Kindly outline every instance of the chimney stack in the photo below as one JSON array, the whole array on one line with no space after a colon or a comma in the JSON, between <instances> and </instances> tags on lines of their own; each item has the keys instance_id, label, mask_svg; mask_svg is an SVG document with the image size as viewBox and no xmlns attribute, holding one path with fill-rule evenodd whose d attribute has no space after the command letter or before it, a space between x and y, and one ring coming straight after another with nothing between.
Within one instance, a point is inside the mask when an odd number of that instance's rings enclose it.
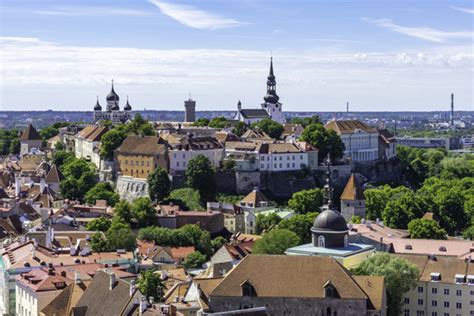
<instances>
[{"instance_id":1,"label":"chimney stack","mask_svg":"<svg viewBox=\"0 0 474 316\"><path fill-rule=\"evenodd\" d=\"M80 273L79 271L75 271L74 277L75 283L76 284L80 284L81 282L81 278Z\"/></svg>"},{"instance_id":2,"label":"chimney stack","mask_svg":"<svg viewBox=\"0 0 474 316\"><path fill-rule=\"evenodd\" d=\"M112 272L109 274L110 278L109 290L112 290L114 287L116 282L116 278L114 273Z\"/></svg>"},{"instance_id":3,"label":"chimney stack","mask_svg":"<svg viewBox=\"0 0 474 316\"><path fill-rule=\"evenodd\" d=\"M21 186L20 182L20 178L19 175L15 175L15 197L19 197L20 193Z\"/></svg>"},{"instance_id":4,"label":"chimney stack","mask_svg":"<svg viewBox=\"0 0 474 316\"><path fill-rule=\"evenodd\" d=\"M129 296L132 297L135 291L136 285L135 287L135 282L133 279L130 283L130 291Z\"/></svg>"}]
</instances>

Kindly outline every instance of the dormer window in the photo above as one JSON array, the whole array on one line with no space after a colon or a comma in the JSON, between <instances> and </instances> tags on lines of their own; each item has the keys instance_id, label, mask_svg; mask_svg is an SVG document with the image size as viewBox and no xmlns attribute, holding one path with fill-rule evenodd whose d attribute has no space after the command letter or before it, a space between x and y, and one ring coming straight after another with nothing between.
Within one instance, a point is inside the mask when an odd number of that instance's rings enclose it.
<instances>
[{"instance_id":1,"label":"dormer window","mask_svg":"<svg viewBox=\"0 0 474 316\"><path fill-rule=\"evenodd\" d=\"M257 294L252 284L249 280L247 280L241 285L242 291L242 296L252 297L256 297L257 295Z\"/></svg>"},{"instance_id":2,"label":"dormer window","mask_svg":"<svg viewBox=\"0 0 474 316\"><path fill-rule=\"evenodd\" d=\"M324 286L325 299L326 298L338 298L339 296L336 289L332 283L331 281L327 281Z\"/></svg>"},{"instance_id":3,"label":"dormer window","mask_svg":"<svg viewBox=\"0 0 474 316\"><path fill-rule=\"evenodd\" d=\"M439 249L439 251L444 252L448 251L447 250L445 246L440 246Z\"/></svg>"},{"instance_id":4,"label":"dormer window","mask_svg":"<svg viewBox=\"0 0 474 316\"><path fill-rule=\"evenodd\" d=\"M436 272L432 272L434 273L431 273L431 281L433 282L437 282L441 281L441 274Z\"/></svg>"},{"instance_id":5,"label":"dormer window","mask_svg":"<svg viewBox=\"0 0 474 316\"><path fill-rule=\"evenodd\" d=\"M412 245L408 244L406 245L405 246L405 250L412 250L412 248L413 250Z\"/></svg>"},{"instance_id":6,"label":"dormer window","mask_svg":"<svg viewBox=\"0 0 474 316\"><path fill-rule=\"evenodd\" d=\"M467 283L471 285L474 285L474 275L467 275L466 280L467 278Z\"/></svg>"},{"instance_id":7,"label":"dormer window","mask_svg":"<svg viewBox=\"0 0 474 316\"><path fill-rule=\"evenodd\" d=\"M465 281L465 275L461 274L456 274L455 277L455 283L460 284L464 283Z\"/></svg>"}]
</instances>

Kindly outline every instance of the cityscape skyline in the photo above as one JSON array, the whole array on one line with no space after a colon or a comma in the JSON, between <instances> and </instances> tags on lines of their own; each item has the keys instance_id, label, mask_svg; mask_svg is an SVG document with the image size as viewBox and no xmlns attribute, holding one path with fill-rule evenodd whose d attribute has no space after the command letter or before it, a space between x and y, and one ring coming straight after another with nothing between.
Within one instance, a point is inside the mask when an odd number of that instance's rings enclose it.
<instances>
[{"instance_id":1,"label":"cityscape skyline","mask_svg":"<svg viewBox=\"0 0 474 316\"><path fill-rule=\"evenodd\" d=\"M134 109L167 110L183 110L183 102L190 93L197 102L197 110L236 110L239 98L244 107L258 107L264 95L270 55L274 57L277 88L285 111L345 111L347 101L352 111L449 111L451 93L455 93L455 110L472 110L473 99L472 6L468 1L449 1L442 3L394 1L379 4L374 1L361 1L356 4L342 0L333 5L323 2L300 2L230 1L222 4L212 1L89 1L48 1L2 1L2 7L1 110L91 110L97 94L102 103L109 90L111 79L115 79L117 92L124 101L127 94Z\"/></svg>"}]
</instances>

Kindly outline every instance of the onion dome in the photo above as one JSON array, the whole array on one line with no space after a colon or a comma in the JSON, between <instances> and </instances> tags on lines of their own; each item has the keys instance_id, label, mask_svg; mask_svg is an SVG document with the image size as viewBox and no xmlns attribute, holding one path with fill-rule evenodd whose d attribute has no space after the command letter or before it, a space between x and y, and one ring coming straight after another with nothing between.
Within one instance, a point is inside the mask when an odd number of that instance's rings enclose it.
<instances>
[{"instance_id":1,"label":"onion dome","mask_svg":"<svg viewBox=\"0 0 474 316\"><path fill-rule=\"evenodd\" d=\"M128 97L127 95L127 100L126 104L124 108L125 111L131 111L132 109L131 105L129 103Z\"/></svg>"},{"instance_id":2,"label":"onion dome","mask_svg":"<svg viewBox=\"0 0 474 316\"><path fill-rule=\"evenodd\" d=\"M94 107L94 111L102 111L102 108L100 104L99 105L98 95L97 98L96 105Z\"/></svg>"},{"instance_id":3,"label":"onion dome","mask_svg":"<svg viewBox=\"0 0 474 316\"><path fill-rule=\"evenodd\" d=\"M114 83L112 79L112 83L111 92L107 95L106 100L114 102L114 101L118 103L120 98L119 98L118 94L114 91Z\"/></svg>"},{"instance_id":4,"label":"onion dome","mask_svg":"<svg viewBox=\"0 0 474 316\"><path fill-rule=\"evenodd\" d=\"M242 104L240 100L239 100L237 104L238 109L240 110L242 106Z\"/></svg>"}]
</instances>

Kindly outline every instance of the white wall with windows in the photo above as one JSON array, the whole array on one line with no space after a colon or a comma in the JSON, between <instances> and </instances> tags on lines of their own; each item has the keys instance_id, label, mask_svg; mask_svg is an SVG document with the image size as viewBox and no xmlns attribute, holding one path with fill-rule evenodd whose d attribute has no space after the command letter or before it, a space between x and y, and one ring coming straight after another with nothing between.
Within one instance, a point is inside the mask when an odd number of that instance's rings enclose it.
<instances>
[{"instance_id":1,"label":"white wall with windows","mask_svg":"<svg viewBox=\"0 0 474 316\"><path fill-rule=\"evenodd\" d=\"M341 139L345 146L345 150L344 154L346 158L350 157L354 161L369 161L378 159L378 132L368 133L358 129L353 132L355 133L345 134L341 134Z\"/></svg>"},{"instance_id":2,"label":"white wall with windows","mask_svg":"<svg viewBox=\"0 0 474 316\"><path fill-rule=\"evenodd\" d=\"M260 171L285 171L300 170L308 167L308 152L302 152L300 153L277 153L261 154L259 155L260 165Z\"/></svg>"},{"instance_id":3,"label":"white wall with windows","mask_svg":"<svg viewBox=\"0 0 474 316\"><path fill-rule=\"evenodd\" d=\"M224 148L215 148L217 149L193 150L181 150L173 149L169 151L170 170L177 171L184 171L186 170L190 160L194 158L199 155L203 155L207 157L213 166L216 168L220 167L221 162L224 157Z\"/></svg>"}]
</instances>

